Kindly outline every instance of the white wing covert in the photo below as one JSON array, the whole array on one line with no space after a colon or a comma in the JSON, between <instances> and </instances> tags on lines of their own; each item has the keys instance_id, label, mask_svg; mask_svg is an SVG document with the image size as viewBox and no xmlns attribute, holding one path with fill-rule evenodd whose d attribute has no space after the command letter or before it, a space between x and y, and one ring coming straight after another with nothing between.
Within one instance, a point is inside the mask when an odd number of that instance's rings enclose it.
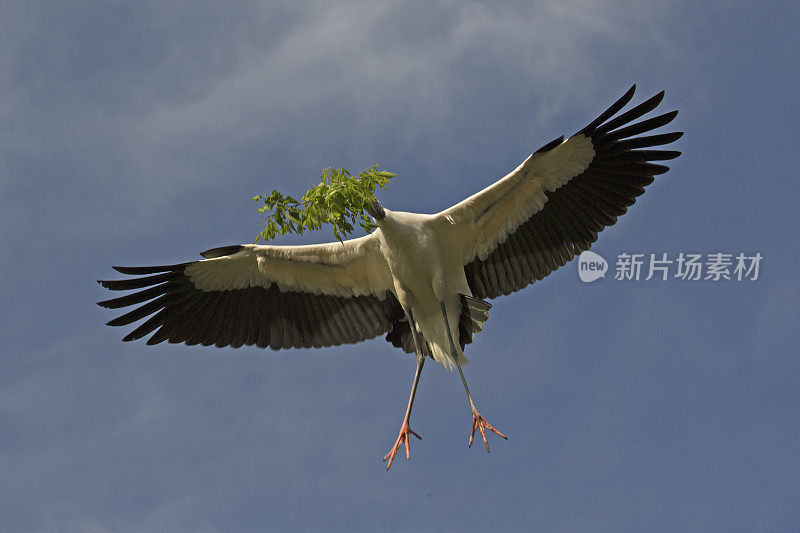
<instances>
[{"instance_id":1,"label":"white wing covert","mask_svg":"<svg viewBox=\"0 0 800 533\"><path fill-rule=\"evenodd\" d=\"M578 134L565 141L561 137L548 145L548 150L541 149L530 156L516 169L500 180L443 212L439 214L448 218L458 227L465 263L477 257L483 259L522 224L543 207L547 199L546 192L552 192L586 169L595 155L591 141L583 135ZM471 231L462 231L466 226Z\"/></svg>"}]
</instances>

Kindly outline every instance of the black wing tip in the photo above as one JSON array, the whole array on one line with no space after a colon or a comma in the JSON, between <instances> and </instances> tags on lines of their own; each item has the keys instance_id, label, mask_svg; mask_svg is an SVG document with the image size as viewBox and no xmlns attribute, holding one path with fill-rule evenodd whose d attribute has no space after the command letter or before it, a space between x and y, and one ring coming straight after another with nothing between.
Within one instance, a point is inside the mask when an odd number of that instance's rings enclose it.
<instances>
[{"instance_id":1,"label":"black wing tip","mask_svg":"<svg viewBox=\"0 0 800 533\"><path fill-rule=\"evenodd\" d=\"M149 266L130 267L116 266L112 266L113 269L120 273L128 275L141 275L179 271L191 263L188 262L186 263L182 263L169 265Z\"/></svg>"},{"instance_id":2,"label":"black wing tip","mask_svg":"<svg viewBox=\"0 0 800 533\"><path fill-rule=\"evenodd\" d=\"M202 252L199 254L206 259L214 259L220 257L232 255L240 251L243 247L243 245L233 245L227 246L213 248Z\"/></svg>"},{"instance_id":3,"label":"black wing tip","mask_svg":"<svg viewBox=\"0 0 800 533\"><path fill-rule=\"evenodd\" d=\"M663 100L665 96L665 90L663 90L653 96L651 100L653 101L654 105L654 107L659 105Z\"/></svg>"},{"instance_id":4,"label":"black wing tip","mask_svg":"<svg viewBox=\"0 0 800 533\"><path fill-rule=\"evenodd\" d=\"M683 136L685 132L681 131L676 132L672 132L664 134L659 134L663 139L662 141L656 144L651 146L664 146L672 143L678 140Z\"/></svg>"},{"instance_id":5,"label":"black wing tip","mask_svg":"<svg viewBox=\"0 0 800 533\"><path fill-rule=\"evenodd\" d=\"M164 267L137 267L115 266L111 268L120 273L128 275L135 275L149 273L154 269L159 269Z\"/></svg>"},{"instance_id":6,"label":"black wing tip","mask_svg":"<svg viewBox=\"0 0 800 533\"><path fill-rule=\"evenodd\" d=\"M648 163L649 167L651 167L652 173L654 176L666 173L670 168L670 167L653 163Z\"/></svg>"},{"instance_id":7,"label":"black wing tip","mask_svg":"<svg viewBox=\"0 0 800 533\"><path fill-rule=\"evenodd\" d=\"M624 95L618 99L617 104L622 103L621 109L631 101L636 92L637 86L636 82L624 93Z\"/></svg>"},{"instance_id":8,"label":"black wing tip","mask_svg":"<svg viewBox=\"0 0 800 533\"><path fill-rule=\"evenodd\" d=\"M535 154L543 153L549 151L563 143L564 139L564 135L559 137L537 149L534 153Z\"/></svg>"},{"instance_id":9,"label":"black wing tip","mask_svg":"<svg viewBox=\"0 0 800 533\"><path fill-rule=\"evenodd\" d=\"M637 83L633 83L624 96L625 97L631 96L632 97L635 92L637 87ZM653 100L657 99L660 101L659 102L664 98L666 90L661 90L660 92L655 95L654 94Z\"/></svg>"},{"instance_id":10,"label":"black wing tip","mask_svg":"<svg viewBox=\"0 0 800 533\"><path fill-rule=\"evenodd\" d=\"M659 160L668 160L675 159L682 155L682 151L669 150L667 151L661 151Z\"/></svg>"},{"instance_id":11,"label":"black wing tip","mask_svg":"<svg viewBox=\"0 0 800 533\"><path fill-rule=\"evenodd\" d=\"M634 83L623 96L622 96L608 108L585 127L577 133L587 135L613 116L626 106L633 97L636 89L636 84Z\"/></svg>"}]
</instances>

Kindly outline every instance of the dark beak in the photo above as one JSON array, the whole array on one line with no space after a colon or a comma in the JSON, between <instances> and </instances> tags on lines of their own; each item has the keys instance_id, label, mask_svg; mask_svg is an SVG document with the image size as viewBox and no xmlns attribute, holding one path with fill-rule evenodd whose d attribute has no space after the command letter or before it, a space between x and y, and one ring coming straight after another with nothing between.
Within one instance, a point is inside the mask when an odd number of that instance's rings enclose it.
<instances>
[{"instance_id":1,"label":"dark beak","mask_svg":"<svg viewBox=\"0 0 800 533\"><path fill-rule=\"evenodd\" d=\"M384 209L380 203L376 199L372 201L365 204L364 208L375 220L379 222L385 218L385 213Z\"/></svg>"}]
</instances>

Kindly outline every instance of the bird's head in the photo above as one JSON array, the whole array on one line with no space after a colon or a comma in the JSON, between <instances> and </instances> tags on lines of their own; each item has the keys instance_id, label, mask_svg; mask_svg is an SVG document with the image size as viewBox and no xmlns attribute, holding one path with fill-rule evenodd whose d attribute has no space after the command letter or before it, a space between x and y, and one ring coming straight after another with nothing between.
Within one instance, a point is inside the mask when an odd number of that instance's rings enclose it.
<instances>
[{"instance_id":1,"label":"bird's head","mask_svg":"<svg viewBox=\"0 0 800 533\"><path fill-rule=\"evenodd\" d=\"M386 215L385 211L383 207L377 199L372 199L374 200L368 202L364 205L364 209L374 218L376 223L380 223L384 219Z\"/></svg>"}]
</instances>

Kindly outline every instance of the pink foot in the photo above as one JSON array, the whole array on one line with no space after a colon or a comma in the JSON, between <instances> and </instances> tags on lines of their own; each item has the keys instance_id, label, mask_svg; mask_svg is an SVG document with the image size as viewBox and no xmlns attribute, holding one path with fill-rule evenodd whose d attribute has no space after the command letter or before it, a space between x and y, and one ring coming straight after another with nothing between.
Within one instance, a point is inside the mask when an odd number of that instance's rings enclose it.
<instances>
[{"instance_id":1,"label":"pink foot","mask_svg":"<svg viewBox=\"0 0 800 533\"><path fill-rule=\"evenodd\" d=\"M399 435L394 445L384 458L383 460L385 463L388 459L387 471L389 470L398 451L401 445L405 444L407 460L410 460L410 435L412 434L416 437L421 440L421 437L409 427L408 421L405 421L401 427Z\"/></svg>"},{"instance_id":2,"label":"pink foot","mask_svg":"<svg viewBox=\"0 0 800 533\"><path fill-rule=\"evenodd\" d=\"M471 434L469 442L469 448L473 443L474 437L476 429L479 429L485 445L487 452L491 452L490 451L485 431L487 429L495 433L504 439L509 440L506 436L493 427L477 410L473 410L473 420Z\"/></svg>"}]
</instances>

